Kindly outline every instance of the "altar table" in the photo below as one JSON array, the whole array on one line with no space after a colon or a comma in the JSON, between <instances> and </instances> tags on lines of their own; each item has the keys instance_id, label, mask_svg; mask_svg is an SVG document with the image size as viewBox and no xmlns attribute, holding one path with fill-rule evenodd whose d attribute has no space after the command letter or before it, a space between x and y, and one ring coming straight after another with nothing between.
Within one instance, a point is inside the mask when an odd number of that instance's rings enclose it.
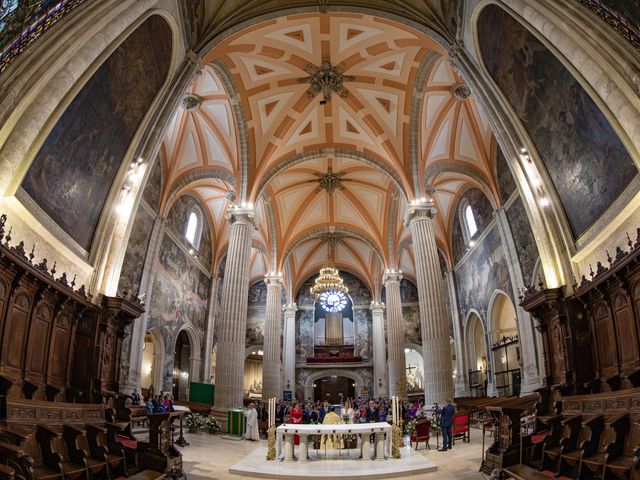
<instances>
[{"instance_id":1,"label":"altar table","mask_svg":"<svg viewBox=\"0 0 640 480\"><path fill-rule=\"evenodd\" d=\"M377 423L335 424L320 424L316 425L302 424L283 424L276 428L278 439L278 457L283 447L285 463L294 461L294 435L298 435L300 439L298 453L298 461L307 461L309 445L308 439L309 435L360 435L360 455L362 459L369 456L368 448L370 435L374 435L375 441L375 460L385 460L385 449L390 452L392 426L384 421Z\"/></svg>"}]
</instances>

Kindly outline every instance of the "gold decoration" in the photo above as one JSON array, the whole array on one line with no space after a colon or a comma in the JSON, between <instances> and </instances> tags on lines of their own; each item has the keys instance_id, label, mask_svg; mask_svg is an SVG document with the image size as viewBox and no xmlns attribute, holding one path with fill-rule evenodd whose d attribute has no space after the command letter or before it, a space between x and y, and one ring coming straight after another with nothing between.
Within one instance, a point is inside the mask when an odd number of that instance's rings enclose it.
<instances>
[{"instance_id":1,"label":"gold decoration","mask_svg":"<svg viewBox=\"0 0 640 480\"><path fill-rule=\"evenodd\" d=\"M343 280L340 276L338 270L332 266L335 246L340 240L340 235L327 234L325 238L329 247L327 266L320 269L318 279L317 277L314 284L310 289L310 296L313 301L317 302L320 295L325 292L330 291L343 292L341 293L348 294L348 289L344 284Z\"/></svg>"},{"instance_id":2,"label":"gold decoration","mask_svg":"<svg viewBox=\"0 0 640 480\"><path fill-rule=\"evenodd\" d=\"M394 425L392 428L392 457L396 459L401 458L400 449L401 444L402 446L402 431L400 425Z\"/></svg>"},{"instance_id":3,"label":"gold decoration","mask_svg":"<svg viewBox=\"0 0 640 480\"><path fill-rule=\"evenodd\" d=\"M275 446L276 442L276 429L275 425L271 425L268 429L268 446L266 458L268 460L276 460L276 450Z\"/></svg>"}]
</instances>

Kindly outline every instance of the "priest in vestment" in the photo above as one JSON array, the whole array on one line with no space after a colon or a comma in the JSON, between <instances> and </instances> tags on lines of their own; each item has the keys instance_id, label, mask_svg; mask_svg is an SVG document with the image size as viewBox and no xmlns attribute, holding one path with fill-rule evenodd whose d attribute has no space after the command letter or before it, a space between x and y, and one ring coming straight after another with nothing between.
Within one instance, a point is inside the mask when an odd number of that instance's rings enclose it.
<instances>
[{"instance_id":1,"label":"priest in vestment","mask_svg":"<svg viewBox=\"0 0 640 480\"><path fill-rule=\"evenodd\" d=\"M323 435L322 439L321 448L330 448L337 449L342 448L341 434L332 434L328 435ZM334 424L336 425L341 423L341 419L335 412L335 407L331 406L328 413L324 416L323 425L330 425Z\"/></svg>"},{"instance_id":2,"label":"priest in vestment","mask_svg":"<svg viewBox=\"0 0 640 480\"><path fill-rule=\"evenodd\" d=\"M249 407L245 414L246 418L246 429L245 438L248 440L255 441L259 440L258 414L254 403L250 403Z\"/></svg>"}]
</instances>

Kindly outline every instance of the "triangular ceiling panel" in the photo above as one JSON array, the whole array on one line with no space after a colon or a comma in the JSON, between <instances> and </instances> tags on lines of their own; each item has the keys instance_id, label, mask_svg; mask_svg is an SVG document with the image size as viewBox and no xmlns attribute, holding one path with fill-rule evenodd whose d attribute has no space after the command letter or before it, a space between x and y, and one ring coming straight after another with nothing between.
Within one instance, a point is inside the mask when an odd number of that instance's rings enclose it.
<instances>
[{"instance_id":1,"label":"triangular ceiling panel","mask_svg":"<svg viewBox=\"0 0 640 480\"><path fill-rule=\"evenodd\" d=\"M384 123L394 138L397 134L398 119L398 95L394 93L377 90L373 90L362 88L357 88L357 91L366 99L373 109L384 122Z\"/></svg>"},{"instance_id":2,"label":"triangular ceiling panel","mask_svg":"<svg viewBox=\"0 0 640 480\"><path fill-rule=\"evenodd\" d=\"M281 118L279 116L281 112L285 109L294 92L285 92L275 95L270 95L256 102L258 109L258 114L263 135L273 128Z\"/></svg>"},{"instance_id":3,"label":"triangular ceiling panel","mask_svg":"<svg viewBox=\"0 0 640 480\"><path fill-rule=\"evenodd\" d=\"M198 158L197 150L194 136L193 132L188 132L185 136L183 147L177 167L178 170L182 169L190 165L194 164L199 163Z\"/></svg>"},{"instance_id":4,"label":"triangular ceiling panel","mask_svg":"<svg viewBox=\"0 0 640 480\"><path fill-rule=\"evenodd\" d=\"M303 23L267 33L264 36L271 39L285 43L289 46L303 50L309 54L313 54L313 42L311 25L307 23Z\"/></svg>"},{"instance_id":5,"label":"triangular ceiling panel","mask_svg":"<svg viewBox=\"0 0 640 480\"><path fill-rule=\"evenodd\" d=\"M372 38L380 35L384 33L382 30L360 24L348 22L345 21L340 24L338 36L338 52L342 52L366 41Z\"/></svg>"},{"instance_id":6,"label":"triangular ceiling panel","mask_svg":"<svg viewBox=\"0 0 640 480\"><path fill-rule=\"evenodd\" d=\"M395 77L399 77L401 74L407 52L402 50L400 51L391 53L391 54L383 56L363 67L361 67L361 70L368 72L385 75L389 75Z\"/></svg>"}]
</instances>

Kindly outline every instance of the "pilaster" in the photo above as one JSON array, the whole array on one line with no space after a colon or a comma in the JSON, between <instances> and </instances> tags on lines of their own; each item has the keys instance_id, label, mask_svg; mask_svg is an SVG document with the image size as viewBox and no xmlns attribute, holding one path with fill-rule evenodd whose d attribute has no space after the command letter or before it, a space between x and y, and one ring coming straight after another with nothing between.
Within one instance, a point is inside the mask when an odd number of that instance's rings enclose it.
<instances>
[{"instance_id":1,"label":"pilaster","mask_svg":"<svg viewBox=\"0 0 640 480\"><path fill-rule=\"evenodd\" d=\"M460 397L469 396L468 377L467 373L469 369L468 365L467 356L458 309L457 295L453 270L449 269L446 272L444 281L448 283L448 287L450 302L450 313L452 320L453 326L456 355L455 390L455 396Z\"/></svg>"}]
</instances>

